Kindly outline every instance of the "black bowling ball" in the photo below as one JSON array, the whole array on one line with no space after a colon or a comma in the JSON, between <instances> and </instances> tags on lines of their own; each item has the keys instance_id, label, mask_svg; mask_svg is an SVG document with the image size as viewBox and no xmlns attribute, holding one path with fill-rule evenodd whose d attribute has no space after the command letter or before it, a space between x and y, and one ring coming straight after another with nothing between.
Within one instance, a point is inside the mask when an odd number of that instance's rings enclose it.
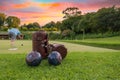
<instances>
[{"instance_id":1,"label":"black bowling ball","mask_svg":"<svg viewBox=\"0 0 120 80\"><path fill-rule=\"evenodd\" d=\"M59 52L55 51L53 51L49 54L48 59L48 63L51 65L57 66L57 65L61 64L62 58Z\"/></svg>"},{"instance_id":2,"label":"black bowling ball","mask_svg":"<svg viewBox=\"0 0 120 80\"><path fill-rule=\"evenodd\" d=\"M38 66L41 62L42 58L40 53L36 51L33 51L29 53L26 57L26 61L27 65L32 66Z\"/></svg>"}]
</instances>

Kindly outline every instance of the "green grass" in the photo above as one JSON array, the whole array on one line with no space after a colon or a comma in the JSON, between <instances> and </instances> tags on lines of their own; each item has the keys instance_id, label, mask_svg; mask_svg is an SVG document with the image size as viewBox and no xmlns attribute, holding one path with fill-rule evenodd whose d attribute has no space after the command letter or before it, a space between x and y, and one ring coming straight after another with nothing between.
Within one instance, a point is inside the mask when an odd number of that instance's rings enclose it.
<instances>
[{"instance_id":1,"label":"green grass","mask_svg":"<svg viewBox=\"0 0 120 80\"><path fill-rule=\"evenodd\" d=\"M32 40L16 40L15 42L15 46L19 49L15 51L11 51L7 49L11 48L10 45L10 40L0 40L0 55L2 53L7 54L8 53L12 54L21 53L19 54L27 53L31 51L32 51ZM23 46L20 45L23 44Z\"/></svg>"},{"instance_id":2,"label":"green grass","mask_svg":"<svg viewBox=\"0 0 120 80\"><path fill-rule=\"evenodd\" d=\"M79 40L62 40L62 41L71 43L82 44L91 46L100 47L108 48L113 49L120 50L120 36L116 37L104 38L102 38L91 39Z\"/></svg>"},{"instance_id":3,"label":"green grass","mask_svg":"<svg viewBox=\"0 0 120 80\"><path fill-rule=\"evenodd\" d=\"M10 47L10 40L0 40L0 44L1 42L0 47L0 54L4 54L2 53L6 54L10 54L8 53L13 54L17 54L15 53L24 54L22 53L26 54L32 51L32 41L30 40L17 40L15 43L15 44L18 49L19 50L12 51L7 49L11 48ZM119 50L113 50L101 48L94 47L81 45L72 44L63 42L53 41L48 42L51 44L55 43L60 44L64 44L68 51L69 52L74 52L78 51L79 52L115 52ZM23 46L20 45L23 44Z\"/></svg>"},{"instance_id":4,"label":"green grass","mask_svg":"<svg viewBox=\"0 0 120 80\"><path fill-rule=\"evenodd\" d=\"M8 50L10 47L10 41L8 40L0 40L0 76L0 80L120 80L120 51L114 52L115 51L105 52L99 52L76 52L72 52L75 50L72 50L73 46L68 43L64 44L65 45L69 44L70 49L71 48L66 58L63 60L61 65L57 66L53 66L49 65L47 59L42 61L40 65L36 67L31 67L26 65L25 59L26 55L31 51L32 51L32 41L30 40L18 40L15 42L17 47L18 47L18 50L14 51L10 51ZM106 40L106 42L107 42L106 38L104 41ZM114 39L113 40L111 40L112 43ZM119 42L118 40L118 42L116 41L118 44ZM97 41L101 39L96 40ZM23 44L23 46L20 45ZM110 40L108 40L109 41L110 43ZM54 43L53 41L52 43ZM102 39L101 40L102 42Z\"/></svg>"},{"instance_id":5,"label":"green grass","mask_svg":"<svg viewBox=\"0 0 120 80\"><path fill-rule=\"evenodd\" d=\"M43 60L39 66L35 67L31 67L26 65L25 58L26 54L0 54L0 80L120 80L120 54L119 52L115 52L107 53L109 52L97 53L92 53L88 52L84 53L80 52L72 52L67 55L67 56L62 62L62 64L58 66L52 66L48 64L47 60Z\"/></svg>"}]
</instances>

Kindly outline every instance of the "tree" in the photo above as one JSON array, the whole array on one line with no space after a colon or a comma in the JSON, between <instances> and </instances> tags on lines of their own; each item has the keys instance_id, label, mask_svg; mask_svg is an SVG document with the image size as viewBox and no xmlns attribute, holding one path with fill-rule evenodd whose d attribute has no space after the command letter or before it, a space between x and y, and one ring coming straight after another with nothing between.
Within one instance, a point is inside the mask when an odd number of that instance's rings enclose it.
<instances>
[{"instance_id":1,"label":"tree","mask_svg":"<svg viewBox=\"0 0 120 80\"><path fill-rule=\"evenodd\" d=\"M82 16L81 20L79 22L78 26L76 27L78 27L77 31L80 32L81 30L85 30L86 33L91 33L96 31L97 30L96 26L97 24L96 23L95 14L97 13L94 12L90 12L92 13L88 13Z\"/></svg>"},{"instance_id":2,"label":"tree","mask_svg":"<svg viewBox=\"0 0 120 80\"><path fill-rule=\"evenodd\" d=\"M10 27L19 27L20 23L20 19L17 17L13 16L9 16L8 18L7 16L6 22L9 28Z\"/></svg>"},{"instance_id":3,"label":"tree","mask_svg":"<svg viewBox=\"0 0 120 80\"><path fill-rule=\"evenodd\" d=\"M5 25L4 24L6 16L4 13L0 13L0 30L3 28L1 27Z\"/></svg>"},{"instance_id":4,"label":"tree","mask_svg":"<svg viewBox=\"0 0 120 80\"><path fill-rule=\"evenodd\" d=\"M60 28L61 31L66 30L68 29L73 31L73 32L77 33L76 29L77 30L78 30L77 27L80 20L82 16L80 15L81 16L76 16L70 17L67 19L63 20Z\"/></svg>"},{"instance_id":5,"label":"tree","mask_svg":"<svg viewBox=\"0 0 120 80\"><path fill-rule=\"evenodd\" d=\"M25 27L29 30L35 30L35 31L40 29L40 26L38 22L35 22L31 23L27 24L29 25L24 25L20 27Z\"/></svg>"},{"instance_id":6,"label":"tree","mask_svg":"<svg viewBox=\"0 0 120 80\"><path fill-rule=\"evenodd\" d=\"M114 26L112 28L113 32L117 32L120 31L120 8L115 8L115 13L113 14L115 14L113 18L115 18L113 20Z\"/></svg>"},{"instance_id":7,"label":"tree","mask_svg":"<svg viewBox=\"0 0 120 80\"><path fill-rule=\"evenodd\" d=\"M60 30L62 23L58 21L57 21L55 25L55 29L56 27L59 31Z\"/></svg>"},{"instance_id":8,"label":"tree","mask_svg":"<svg viewBox=\"0 0 120 80\"><path fill-rule=\"evenodd\" d=\"M117 7L116 9L114 5L113 7L107 8L102 8L98 10L96 18L97 19L97 23L99 27L100 32L104 33L105 32L109 32L107 31L111 32L115 30L115 31L120 29L118 29L119 27L116 27L119 25L120 26L120 24L118 24L120 20L120 15L117 10ZM118 25L116 25L117 23Z\"/></svg>"},{"instance_id":9,"label":"tree","mask_svg":"<svg viewBox=\"0 0 120 80\"><path fill-rule=\"evenodd\" d=\"M28 23L30 24L26 25L27 29L33 28L33 23Z\"/></svg>"},{"instance_id":10,"label":"tree","mask_svg":"<svg viewBox=\"0 0 120 80\"><path fill-rule=\"evenodd\" d=\"M55 22L52 21L43 26L45 28L51 28L55 27Z\"/></svg>"},{"instance_id":11,"label":"tree","mask_svg":"<svg viewBox=\"0 0 120 80\"><path fill-rule=\"evenodd\" d=\"M81 11L77 11L80 10L76 7L69 7L67 8L61 12L66 15L62 18L67 18L75 16L77 16L81 15Z\"/></svg>"},{"instance_id":12,"label":"tree","mask_svg":"<svg viewBox=\"0 0 120 80\"><path fill-rule=\"evenodd\" d=\"M33 28L40 28L40 26L38 22L34 22L33 24Z\"/></svg>"},{"instance_id":13,"label":"tree","mask_svg":"<svg viewBox=\"0 0 120 80\"><path fill-rule=\"evenodd\" d=\"M28 25L24 24L20 26L20 29L24 31L24 30L27 31L27 26Z\"/></svg>"}]
</instances>

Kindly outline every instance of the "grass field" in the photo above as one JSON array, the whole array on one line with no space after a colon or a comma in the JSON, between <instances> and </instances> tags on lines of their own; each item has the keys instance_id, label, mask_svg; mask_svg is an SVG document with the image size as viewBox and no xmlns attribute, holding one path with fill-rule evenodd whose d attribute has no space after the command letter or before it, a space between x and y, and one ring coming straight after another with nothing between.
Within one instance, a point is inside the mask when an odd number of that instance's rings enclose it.
<instances>
[{"instance_id":1,"label":"grass field","mask_svg":"<svg viewBox=\"0 0 120 80\"><path fill-rule=\"evenodd\" d=\"M112 49L120 50L120 36L116 37L104 38L102 38L91 39L79 40L63 40L61 41L66 42L73 43L86 45L98 47L102 47Z\"/></svg>"},{"instance_id":2,"label":"grass field","mask_svg":"<svg viewBox=\"0 0 120 80\"><path fill-rule=\"evenodd\" d=\"M32 41L28 40L22 40L16 41L16 45L18 48L18 50L14 51L9 51L8 49L10 48L10 44L8 40L0 40L1 45L0 48L0 80L120 80L120 51L109 50L105 51L101 49L98 51L93 51L93 53L91 49L91 51L80 52L79 50L79 46L77 47L78 49L74 50L74 46L72 44L68 43L64 43L70 51L68 53L67 57L63 60L61 65L57 66L52 66L48 64L47 59L46 60L42 60L41 64L37 67L30 67L26 65L25 58L28 52L29 53L32 49ZM50 42L53 43L54 43L54 41ZM20 45L23 44L23 46Z\"/></svg>"},{"instance_id":3,"label":"grass field","mask_svg":"<svg viewBox=\"0 0 120 80\"><path fill-rule=\"evenodd\" d=\"M0 47L0 55L2 53L6 54L9 53L13 54L16 53L14 54L19 53L21 54L30 52L32 49L32 41L30 40L17 40L15 43L15 44L18 49L19 50L13 51L8 50L10 47L10 40L0 40L0 44L1 42ZM23 44L23 46L20 45Z\"/></svg>"},{"instance_id":4,"label":"grass field","mask_svg":"<svg viewBox=\"0 0 120 80\"><path fill-rule=\"evenodd\" d=\"M31 67L27 66L25 62L25 58L26 54L0 54L0 80L120 80L120 53L118 52L113 52L107 53L109 52L103 53L92 53L88 52L84 53L74 52L72 52L67 55L67 56L62 62L62 64L58 66L50 66L47 61L48 60L43 60L41 64L37 67Z\"/></svg>"},{"instance_id":5,"label":"grass field","mask_svg":"<svg viewBox=\"0 0 120 80\"><path fill-rule=\"evenodd\" d=\"M8 40L0 40L1 45L0 43L1 47L0 45L0 54L10 54L8 53L13 54L17 54L15 53L24 54L22 53L26 54L32 51L32 41L30 40L18 40L15 42L16 46L18 49L19 50L12 51L8 50L10 47L10 41ZM54 43L64 44L65 46L68 50L68 52L77 52L75 51L79 52L77 51L82 52L115 52L118 50L114 50L102 48L88 46L75 44L68 43L55 41L51 41L49 42L53 44ZM20 45L23 44L23 46Z\"/></svg>"}]
</instances>

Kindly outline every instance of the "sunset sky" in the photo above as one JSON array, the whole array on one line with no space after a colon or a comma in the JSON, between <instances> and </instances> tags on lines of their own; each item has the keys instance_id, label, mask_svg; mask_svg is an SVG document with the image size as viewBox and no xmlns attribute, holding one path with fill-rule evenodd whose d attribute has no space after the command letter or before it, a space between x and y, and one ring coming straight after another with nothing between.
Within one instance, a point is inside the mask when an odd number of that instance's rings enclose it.
<instances>
[{"instance_id":1,"label":"sunset sky","mask_svg":"<svg viewBox=\"0 0 120 80\"><path fill-rule=\"evenodd\" d=\"M103 7L110 7L114 5L117 5L115 6L120 7L120 0L0 0L0 13L4 13L8 16L15 16L21 19L21 24L27 23L26 24L30 23L37 22L41 25L43 25L49 22L54 21L54 22L63 20L63 16L62 11L68 7L78 7L81 12L82 10L82 14L89 12L94 12Z\"/></svg>"}]
</instances>

